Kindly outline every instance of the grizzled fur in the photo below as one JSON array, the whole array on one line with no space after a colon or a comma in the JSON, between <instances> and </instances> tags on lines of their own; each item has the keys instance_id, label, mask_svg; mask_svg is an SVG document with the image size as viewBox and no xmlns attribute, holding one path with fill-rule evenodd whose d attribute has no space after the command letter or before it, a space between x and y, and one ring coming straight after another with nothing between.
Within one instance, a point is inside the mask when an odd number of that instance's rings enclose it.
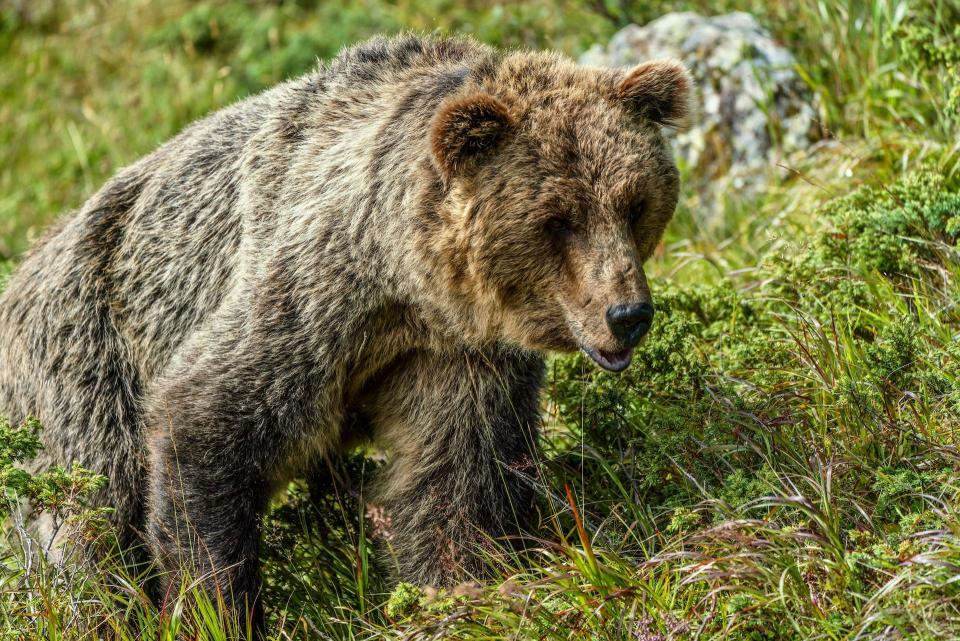
<instances>
[{"instance_id":1,"label":"grizzled fur","mask_svg":"<svg viewBox=\"0 0 960 641\"><path fill-rule=\"evenodd\" d=\"M630 72L581 68L553 53L500 53L468 41L406 37L370 41L344 52L331 65L229 107L196 124L114 178L47 237L20 266L0 301L0 410L15 420L34 414L45 424L43 465L77 461L110 477L98 501L116 508L113 518L125 545L143 540L169 578L185 567L232 593L238 606L255 603L259 584L258 523L272 493L320 458L359 441L374 440L389 451L389 464L378 484L379 502L389 516L401 577L424 584L449 584L475 568L471 551L488 536L515 533L530 512L545 350L624 350L631 347L611 334L603 315L612 303L650 301L642 268L676 207L678 175L660 128L684 117L690 78L676 62L654 62Z\"/></svg>"}]
</instances>

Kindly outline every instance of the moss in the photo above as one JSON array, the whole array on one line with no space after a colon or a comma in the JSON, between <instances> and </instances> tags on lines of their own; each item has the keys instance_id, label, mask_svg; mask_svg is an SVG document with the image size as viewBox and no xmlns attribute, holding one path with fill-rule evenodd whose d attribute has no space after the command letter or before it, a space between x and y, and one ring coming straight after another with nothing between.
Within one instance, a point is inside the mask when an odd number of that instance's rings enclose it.
<instances>
[{"instance_id":1,"label":"moss","mask_svg":"<svg viewBox=\"0 0 960 641\"><path fill-rule=\"evenodd\" d=\"M400 619L412 615L420 606L421 602L424 598L425 594L422 589L409 583L401 582L392 591L385 607L385 611L388 617L392 619Z\"/></svg>"},{"instance_id":2,"label":"moss","mask_svg":"<svg viewBox=\"0 0 960 641\"><path fill-rule=\"evenodd\" d=\"M960 25L953 24L951 32L949 26L952 21L944 21L945 26L919 20L915 17L890 34L890 41L898 44L904 60L911 65L916 73L927 74L942 74L946 82L946 116L955 119L960 118L960 43Z\"/></svg>"},{"instance_id":3,"label":"moss","mask_svg":"<svg viewBox=\"0 0 960 641\"><path fill-rule=\"evenodd\" d=\"M919 522L920 515L924 513L927 505L924 495L937 496L950 476L951 468L941 467L930 471L920 471L907 468L883 468L876 471L876 476L872 488L876 495L875 512L874 517L878 522L889 524L891 531L902 532Z\"/></svg>"}]
</instances>

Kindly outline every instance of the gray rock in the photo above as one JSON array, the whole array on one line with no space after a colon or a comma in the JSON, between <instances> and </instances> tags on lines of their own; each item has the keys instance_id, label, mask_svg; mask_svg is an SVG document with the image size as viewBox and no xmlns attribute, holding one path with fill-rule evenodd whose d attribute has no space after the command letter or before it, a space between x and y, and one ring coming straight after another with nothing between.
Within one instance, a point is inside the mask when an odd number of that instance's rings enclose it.
<instances>
[{"instance_id":1,"label":"gray rock","mask_svg":"<svg viewBox=\"0 0 960 641\"><path fill-rule=\"evenodd\" d=\"M749 198L765 185L770 174L781 174L777 167L784 156L809 147L819 136L815 99L794 69L795 59L788 50L775 42L750 14L740 12L708 17L689 12L667 14L643 26L631 25L616 33L606 47L595 45L581 56L580 62L587 65L628 67L650 59L666 57L678 58L688 65L697 82L697 108L690 129L675 136L678 157L689 167L707 217L717 209L717 198L732 189Z\"/></svg>"}]
</instances>

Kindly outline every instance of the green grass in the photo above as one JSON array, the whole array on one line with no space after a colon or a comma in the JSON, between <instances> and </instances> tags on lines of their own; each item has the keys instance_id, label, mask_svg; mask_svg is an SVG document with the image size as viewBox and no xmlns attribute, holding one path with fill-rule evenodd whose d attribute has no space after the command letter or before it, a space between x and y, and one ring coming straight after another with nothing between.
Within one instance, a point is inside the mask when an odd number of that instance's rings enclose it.
<instances>
[{"instance_id":1,"label":"green grass","mask_svg":"<svg viewBox=\"0 0 960 641\"><path fill-rule=\"evenodd\" d=\"M790 160L783 178L773 178L754 202L730 198L716 224L706 226L686 197L650 269L656 277L658 323L628 372L618 377L600 373L578 356L552 358L545 412L547 431L541 525L528 555L488 551L493 580L440 593L415 586L389 586L372 550L375 522L364 518L363 487L377 466L357 455L337 464L338 483L312 498L300 484L278 501L265 526L265 587L273 639L296 639L657 639L960 639L960 341L960 83L960 5L955 1L754 2L605 2L608 20L586 2L516 2L488 11L486 3L431 0L343 2L89 2L49 0L0 11L0 149L0 260L5 271L53 218L77 206L113 171L150 150L192 119L308 67L315 58L372 33L406 28L456 30L502 46L554 47L576 55L594 41L606 39L627 14L644 20L674 8L750 10L798 55L798 70L818 96L827 141ZM187 582L173 598L180 605L161 618L143 593L144 576L128 576L114 560L92 569L75 563L26 562L23 531L9 518L0 550L0 633L16 639L166 639L226 639L236 635L216 604ZM76 470L28 478L13 472L12 461L31 454L30 434L4 426L0 431L0 488L35 500L52 513L79 519L85 536L109 538L98 513L84 509L83 496L99 481Z\"/></svg>"}]
</instances>

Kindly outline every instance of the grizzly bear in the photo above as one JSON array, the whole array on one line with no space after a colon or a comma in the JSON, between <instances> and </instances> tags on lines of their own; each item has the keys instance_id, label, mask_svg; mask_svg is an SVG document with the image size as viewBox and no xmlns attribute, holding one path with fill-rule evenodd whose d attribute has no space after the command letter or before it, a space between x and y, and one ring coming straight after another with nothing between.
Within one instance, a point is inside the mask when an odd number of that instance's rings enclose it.
<instances>
[{"instance_id":1,"label":"grizzly bear","mask_svg":"<svg viewBox=\"0 0 960 641\"><path fill-rule=\"evenodd\" d=\"M0 411L15 421L33 414L46 426L40 466L78 462L110 479L96 501L109 507L122 545L144 544L168 582L186 572L231 596L234 607L259 622L258 526L272 494L319 459L362 442L375 442L388 453L375 501L389 516L399 578L422 584L447 585L480 569L473 553L482 540L516 533L531 512L545 352L582 350L604 370L623 371L655 313L643 270L678 201L678 171L662 128L679 124L687 114L692 79L676 61L651 61L628 71L582 67L553 53L501 53L466 39L407 36L374 39L342 52L332 63L204 118L112 179L39 243L18 268L0 301Z\"/></svg>"}]
</instances>

